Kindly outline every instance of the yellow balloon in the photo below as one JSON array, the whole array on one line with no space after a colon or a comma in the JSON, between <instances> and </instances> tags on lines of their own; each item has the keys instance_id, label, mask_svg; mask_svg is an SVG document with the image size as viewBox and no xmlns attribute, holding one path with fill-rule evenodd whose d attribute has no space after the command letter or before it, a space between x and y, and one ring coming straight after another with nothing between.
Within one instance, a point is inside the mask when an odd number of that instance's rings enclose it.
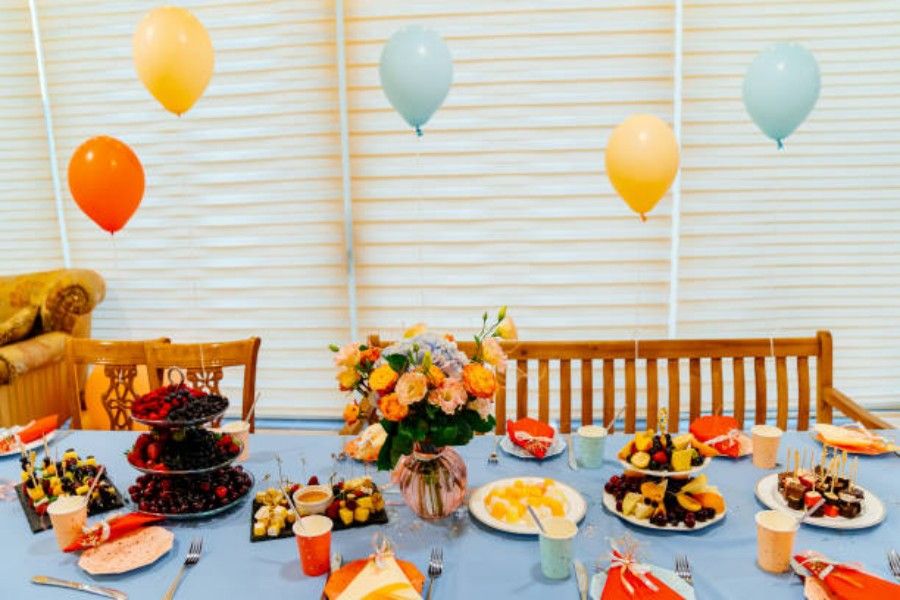
<instances>
[{"instance_id":1,"label":"yellow balloon","mask_svg":"<svg viewBox=\"0 0 900 600\"><path fill-rule=\"evenodd\" d=\"M630 207L645 220L648 212L653 209L674 181L679 166L679 147L673 131L663 120L651 115L633 115L615 128L610 137L605 151L605 165L607 174L614 188Z\"/></svg>"},{"instance_id":2,"label":"yellow balloon","mask_svg":"<svg viewBox=\"0 0 900 600\"><path fill-rule=\"evenodd\" d=\"M203 93L212 76L214 61L214 51L209 35L201 22L189 11L179 7L163 6L152 10L140 21L133 38L133 57L138 76L153 96L170 112L180 115L190 109Z\"/></svg>"}]
</instances>

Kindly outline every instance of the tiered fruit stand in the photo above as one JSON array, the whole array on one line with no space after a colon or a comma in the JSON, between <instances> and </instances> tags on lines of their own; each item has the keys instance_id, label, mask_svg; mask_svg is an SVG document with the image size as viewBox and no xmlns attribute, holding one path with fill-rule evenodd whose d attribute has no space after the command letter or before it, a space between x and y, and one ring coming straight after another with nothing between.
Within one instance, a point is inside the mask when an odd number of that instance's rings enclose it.
<instances>
[{"instance_id":1,"label":"tiered fruit stand","mask_svg":"<svg viewBox=\"0 0 900 600\"><path fill-rule=\"evenodd\" d=\"M182 381L153 391L163 405L170 400L183 407L194 402L205 402L199 398L215 398L222 408L183 419L170 419L166 409L154 417L131 415L134 421L149 426L150 432L141 434L127 456L129 464L142 473L128 491L140 512L175 520L206 518L225 512L239 505L252 490L254 482L252 474L232 464L240 455L240 443L229 436L211 431L205 426L221 419L227 409L227 399L192 392ZM196 439L210 446L199 453L200 461L196 459L197 446ZM210 464L197 464L203 459L209 459Z\"/></svg>"}]
</instances>

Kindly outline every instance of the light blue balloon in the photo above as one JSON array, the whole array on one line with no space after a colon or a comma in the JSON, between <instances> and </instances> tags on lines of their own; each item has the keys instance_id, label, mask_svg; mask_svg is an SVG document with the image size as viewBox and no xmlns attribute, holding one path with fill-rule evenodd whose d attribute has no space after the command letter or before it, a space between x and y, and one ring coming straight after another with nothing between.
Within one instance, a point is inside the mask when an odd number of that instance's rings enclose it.
<instances>
[{"instance_id":1,"label":"light blue balloon","mask_svg":"<svg viewBox=\"0 0 900 600\"><path fill-rule=\"evenodd\" d=\"M448 94L453 76L452 58L449 50L439 33L416 26L410 26L395 32L382 50L379 68L379 74L382 87L391 105L416 131L417 135L422 135L421 128L442 104Z\"/></svg>"},{"instance_id":2,"label":"light blue balloon","mask_svg":"<svg viewBox=\"0 0 900 600\"><path fill-rule=\"evenodd\" d=\"M765 50L756 56L746 72L743 87L743 100L748 113L760 129L769 137L777 141L779 149L783 148L783 142L807 117L815 105L820 92L820 74L817 62L813 54L800 45L792 43L779 43Z\"/></svg>"}]
</instances>

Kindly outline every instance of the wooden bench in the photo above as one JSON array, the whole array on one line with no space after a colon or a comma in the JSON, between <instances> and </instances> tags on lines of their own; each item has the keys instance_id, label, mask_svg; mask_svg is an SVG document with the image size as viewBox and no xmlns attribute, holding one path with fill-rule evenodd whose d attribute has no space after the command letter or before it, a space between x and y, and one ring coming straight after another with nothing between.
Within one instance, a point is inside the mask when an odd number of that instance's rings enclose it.
<instances>
[{"instance_id":1,"label":"wooden bench","mask_svg":"<svg viewBox=\"0 0 900 600\"><path fill-rule=\"evenodd\" d=\"M788 358L796 357L797 389L796 428L801 431L809 429L811 397L810 360L816 360L815 417L817 423L832 423L833 408L872 429L891 428L890 424L867 411L833 386L832 339L830 332L821 330L814 337L796 338L695 339L600 341L501 341L513 368L508 368L496 395L497 433L504 433L507 413L506 377L515 376L515 412L517 419L529 415L529 361L537 362L538 419L548 421L551 413L550 380L551 364L558 363L560 432L571 432L572 414L572 363L580 363L580 419L583 424L594 423L598 407L594 400L595 389L602 390L602 423L610 422L616 413L616 366L624 366L625 432L634 432L637 420L638 396L637 372L640 367L646 370L645 414L648 428L655 428L659 406L659 370L664 361L668 387L668 430L678 431L681 413L687 412L691 421L700 415L702 394L701 360L708 359L710 364L711 410L713 414L732 414L744 426L746 407L745 382L748 375L753 377L755 394L753 400L755 423L765 423L768 411L766 359L774 359L776 387L776 426L788 429L789 400ZM729 362L733 381L730 410L725 408L724 371ZM681 396L680 361L688 362L689 394L683 403ZM602 363L602 386L593 383L594 361ZM475 342L458 342L459 348L471 356ZM370 345L387 346L376 334L369 338Z\"/></svg>"}]
</instances>

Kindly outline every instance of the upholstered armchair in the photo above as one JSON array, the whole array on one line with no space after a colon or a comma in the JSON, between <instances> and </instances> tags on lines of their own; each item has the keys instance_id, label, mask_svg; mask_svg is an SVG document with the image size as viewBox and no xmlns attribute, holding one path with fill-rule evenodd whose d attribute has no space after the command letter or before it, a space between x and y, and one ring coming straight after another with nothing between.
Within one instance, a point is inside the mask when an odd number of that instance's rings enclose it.
<instances>
[{"instance_id":1,"label":"upholstered armchair","mask_svg":"<svg viewBox=\"0 0 900 600\"><path fill-rule=\"evenodd\" d=\"M95 271L67 269L54 271L5 277L0 277L0 426L24 423L49 413L58 413L61 420L67 418L70 412L65 388L67 379L64 365L65 345L69 336L90 337L91 312L105 297L105 282Z\"/></svg>"}]
</instances>

